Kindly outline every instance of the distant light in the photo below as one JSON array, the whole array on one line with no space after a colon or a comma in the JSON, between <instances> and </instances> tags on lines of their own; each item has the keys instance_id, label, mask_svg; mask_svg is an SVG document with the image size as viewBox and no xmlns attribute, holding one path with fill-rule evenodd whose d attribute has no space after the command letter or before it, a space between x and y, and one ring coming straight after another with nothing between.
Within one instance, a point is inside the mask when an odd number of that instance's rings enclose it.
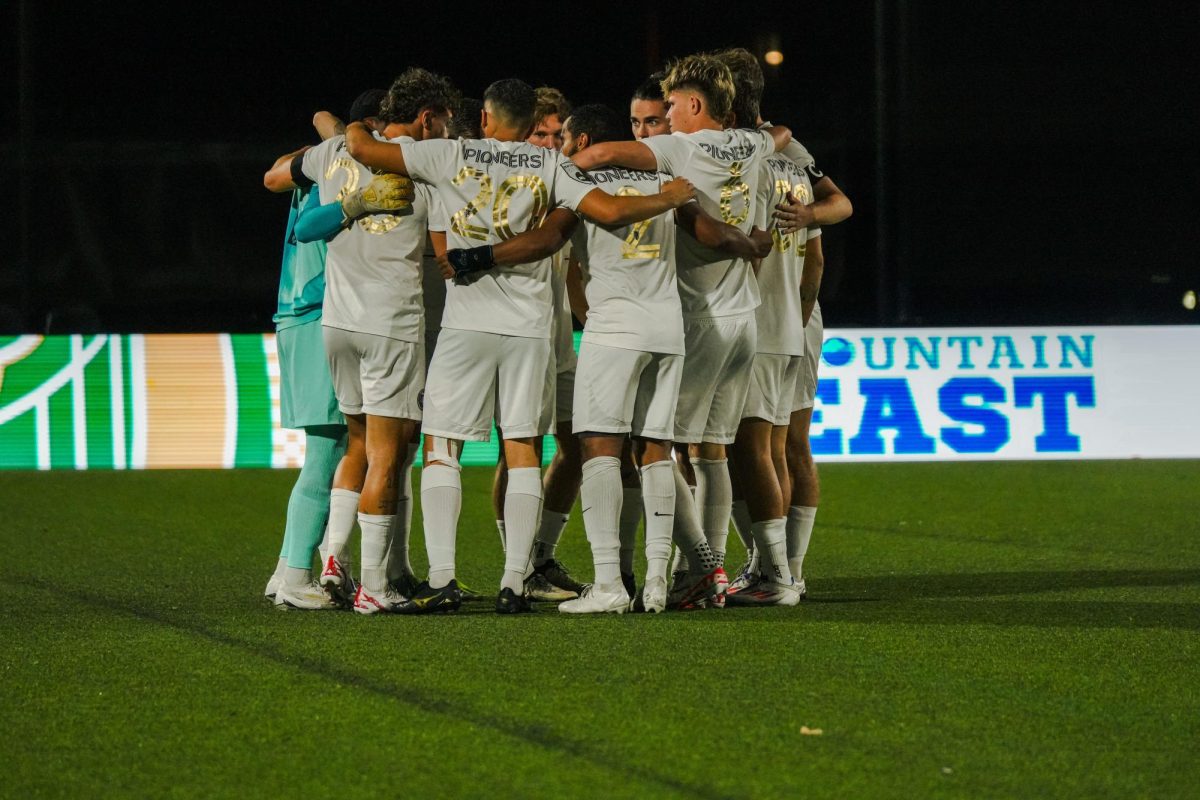
<instances>
[{"instance_id":1,"label":"distant light","mask_svg":"<svg viewBox=\"0 0 1200 800\"><path fill-rule=\"evenodd\" d=\"M782 52L775 50L770 50L764 54L764 60L768 65L777 66L783 62L784 58Z\"/></svg>"},{"instance_id":2,"label":"distant light","mask_svg":"<svg viewBox=\"0 0 1200 800\"><path fill-rule=\"evenodd\" d=\"M1195 290L1188 290L1184 295L1182 300L1184 308L1190 311L1196 309L1197 305L1197 296Z\"/></svg>"}]
</instances>

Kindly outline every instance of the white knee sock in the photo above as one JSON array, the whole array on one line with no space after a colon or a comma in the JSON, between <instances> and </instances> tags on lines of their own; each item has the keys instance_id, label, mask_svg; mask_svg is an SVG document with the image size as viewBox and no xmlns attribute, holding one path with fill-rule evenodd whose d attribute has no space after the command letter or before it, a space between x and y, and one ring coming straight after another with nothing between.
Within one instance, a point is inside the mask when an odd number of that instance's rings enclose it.
<instances>
[{"instance_id":1,"label":"white knee sock","mask_svg":"<svg viewBox=\"0 0 1200 800\"><path fill-rule=\"evenodd\" d=\"M387 560L387 578L392 581L398 581L406 575L414 575L410 559L410 540L413 505L412 494L412 469L418 449L418 445L410 443L407 447L405 458L399 467L400 487L398 492L396 513L389 539L390 543Z\"/></svg>"},{"instance_id":2,"label":"white knee sock","mask_svg":"<svg viewBox=\"0 0 1200 800\"><path fill-rule=\"evenodd\" d=\"M584 463L582 469L581 498L586 535L592 550L595 572L595 583L602 584L620 583L620 549L619 524L623 494L620 473L620 460L615 457L599 457L590 459Z\"/></svg>"},{"instance_id":3,"label":"white knee sock","mask_svg":"<svg viewBox=\"0 0 1200 800\"><path fill-rule=\"evenodd\" d=\"M330 513L327 534L326 557L333 555L340 561L344 561L344 549L351 535L357 516L360 497L360 493L336 488L331 490Z\"/></svg>"},{"instance_id":4,"label":"white knee sock","mask_svg":"<svg viewBox=\"0 0 1200 800\"><path fill-rule=\"evenodd\" d=\"M785 584L791 584L792 577L787 560L786 531L786 518L782 517L753 523L752 530L757 552L760 556L762 572L772 579Z\"/></svg>"},{"instance_id":5,"label":"white knee sock","mask_svg":"<svg viewBox=\"0 0 1200 800\"><path fill-rule=\"evenodd\" d=\"M366 589L371 592L381 592L387 588L387 563L390 541L390 537L395 520L395 515L378 515L359 513L358 520L361 533L361 580Z\"/></svg>"},{"instance_id":6,"label":"white knee sock","mask_svg":"<svg viewBox=\"0 0 1200 800\"><path fill-rule=\"evenodd\" d=\"M424 535L429 563L429 583L432 588L443 588L455 577L455 552L457 524L461 512L462 498L461 467L456 463L452 466L438 463L425 466L422 473L422 503L424 526Z\"/></svg>"},{"instance_id":7,"label":"white knee sock","mask_svg":"<svg viewBox=\"0 0 1200 800\"><path fill-rule=\"evenodd\" d=\"M687 485L679 469L676 467L672 470L676 489L675 494L675 522L672 533L675 543L686 557L688 564L687 570L694 575L705 575L719 566L701 529L695 503L687 489ZM679 565L673 565L677 570Z\"/></svg>"},{"instance_id":8,"label":"white knee sock","mask_svg":"<svg viewBox=\"0 0 1200 800\"><path fill-rule=\"evenodd\" d=\"M803 562L811 539L817 511L817 507L797 506L790 506L788 513L786 527L787 551L790 570L797 580L801 580Z\"/></svg>"},{"instance_id":9,"label":"white knee sock","mask_svg":"<svg viewBox=\"0 0 1200 800\"><path fill-rule=\"evenodd\" d=\"M697 488L696 501L701 520L701 525L711 549L719 564L723 564L726 547L732 502L732 488L728 470L728 459L718 459L714 460L695 458L692 462L697 478Z\"/></svg>"},{"instance_id":10,"label":"white knee sock","mask_svg":"<svg viewBox=\"0 0 1200 800\"><path fill-rule=\"evenodd\" d=\"M620 555L620 573L625 574L633 574L633 559L637 538L637 529L642 520L643 510L643 498L641 486L623 488L622 493L623 498L619 523Z\"/></svg>"},{"instance_id":11,"label":"white knee sock","mask_svg":"<svg viewBox=\"0 0 1200 800\"><path fill-rule=\"evenodd\" d=\"M524 591L524 580L542 508L542 488L540 468L535 467L509 469L505 500L504 519L507 542L504 574L500 588L507 588L518 594Z\"/></svg>"},{"instance_id":12,"label":"white knee sock","mask_svg":"<svg viewBox=\"0 0 1200 800\"><path fill-rule=\"evenodd\" d=\"M540 566L547 561L554 559L557 544L569 519L569 515L560 512L547 509L543 509L541 522L535 540L533 555L533 566Z\"/></svg>"},{"instance_id":13,"label":"white knee sock","mask_svg":"<svg viewBox=\"0 0 1200 800\"><path fill-rule=\"evenodd\" d=\"M504 520L500 519L495 521L503 553L507 553L507 544Z\"/></svg>"},{"instance_id":14,"label":"white knee sock","mask_svg":"<svg viewBox=\"0 0 1200 800\"><path fill-rule=\"evenodd\" d=\"M672 461L663 459L640 468L645 516L647 572L646 579L667 577L668 560L670 556L672 532L675 526L676 500L677 485L675 479L676 470Z\"/></svg>"}]
</instances>

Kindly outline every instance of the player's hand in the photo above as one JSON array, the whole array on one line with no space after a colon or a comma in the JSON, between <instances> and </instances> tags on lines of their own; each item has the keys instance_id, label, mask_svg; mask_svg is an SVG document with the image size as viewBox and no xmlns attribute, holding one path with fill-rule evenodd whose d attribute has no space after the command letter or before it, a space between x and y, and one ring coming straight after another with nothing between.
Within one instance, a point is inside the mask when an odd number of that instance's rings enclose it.
<instances>
[{"instance_id":1,"label":"player's hand","mask_svg":"<svg viewBox=\"0 0 1200 800\"><path fill-rule=\"evenodd\" d=\"M493 256L493 249L491 245L484 245L479 247L459 249L451 249L447 251L446 258L452 270L452 278L457 285L469 285L480 279L486 271L496 266Z\"/></svg>"},{"instance_id":2,"label":"player's hand","mask_svg":"<svg viewBox=\"0 0 1200 800\"><path fill-rule=\"evenodd\" d=\"M346 143L348 148L353 144L363 144L368 142L373 138L369 129L360 121L355 121L346 126L345 133Z\"/></svg>"},{"instance_id":3,"label":"player's hand","mask_svg":"<svg viewBox=\"0 0 1200 800\"><path fill-rule=\"evenodd\" d=\"M365 215L376 214L404 214L410 212L415 193L413 183L408 177L392 174L375 175L369 184L345 196L341 202L346 221L353 220Z\"/></svg>"},{"instance_id":4,"label":"player's hand","mask_svg":"<svg viewBox=\"0 0 1200 800\"><path fill-rule=\"evenodd\" d=\"M670 201L673 208L677 208L692 200L695 196L695 189L692 183L688 179L681 177L677 177L663 185L660 192Z\"/></svg>"},{"instance_id":5,"label":"player's hand","mask_svg":"<svg viewBox=\"0 0 1200 800\"><path fill-rule=\"evenodd\" d=\"M803 203L795 198L789 190L786 196L786 200L775 207L774 217L778 228L785 234L794 232L809 227L815 223L815 216L811 206Z\"/></svg>"},{"instance_id":6,"label":"player's hand","mask_svg":"<svg viewBox=\"0 0 1200 800\"><path fill-rule=\"evenodd\" d=\"M444 254L443 254L436 257L436 259L440 273L443 279L449 280L455 278L455 272L454 268L450 263L448 257Z\"/></svg>"}]
</instances>

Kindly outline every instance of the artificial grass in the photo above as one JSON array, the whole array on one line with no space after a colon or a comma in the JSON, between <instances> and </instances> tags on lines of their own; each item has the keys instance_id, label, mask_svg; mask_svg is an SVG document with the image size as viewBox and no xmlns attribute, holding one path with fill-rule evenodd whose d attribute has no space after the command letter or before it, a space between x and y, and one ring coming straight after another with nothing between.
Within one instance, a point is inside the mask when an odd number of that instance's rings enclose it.
<instances>
[{"instance_id":1,"label":"artificial grass","mask_svg":"<svg viewBox=\"0 0 1200 800\"><path fill-rule=\"evenodd\" d=\"M806 569L810 600L798 608L569 618L544 605L535 616L497 617L484 602L446 618L365 618L343 613L278 613L260 596L277 551L292 471L0 473L0 543L8 557L0 631L9 645L0 653L3 796L275 796L357 793L388 797L778 797L1191 796L1200 782L1200 699L1200 527L1193 509L1199 462L1055 462L1025 463L829 465L823 469L824 497ZM458 552L461 579L490 596L503 565L488 499L490 471L469 468ZM582 579L590 576L590 557L576 512L559 551ZM414 560L423 563L418 521ZM742 555L731 535L731 566Z\"/></svg>"}]
</instances>

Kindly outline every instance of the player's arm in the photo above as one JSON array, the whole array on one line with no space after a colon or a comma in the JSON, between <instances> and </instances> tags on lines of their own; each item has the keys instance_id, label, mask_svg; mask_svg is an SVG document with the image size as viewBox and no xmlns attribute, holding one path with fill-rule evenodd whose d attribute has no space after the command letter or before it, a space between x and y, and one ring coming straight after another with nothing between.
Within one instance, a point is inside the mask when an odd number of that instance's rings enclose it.
<instances>
[{"instance_id":1,"label":"player's arm","mask_svg":"<svg viewBox=\"0 0 1200 800\"><path fill-rule=\"evenodd\" d=\"M579 259L572 254L569 260L565 283L567 291L568 302L573 315L582 324L586 325L589 307L587 302L582 279L582 269Z\"/></svg>"},{"instance_id":2,"label":"player's arm","mask_svg":"<svg viewBox=\"0 0 1200 800\"><path fill-rule=\"evenodd\" d=\"M348 154L357 162L372 169L408 176L401 146L397 143L382 141L375 138L362 122L352 122L346 129L345 140Z\"/></svg>"},{"instance_id":3,"label":"player's arm","mask_svg":"<svg viewBox=\"0 0 1200 800\"><path fill-rule=\"evenodd\" d=\"M801 304L803 324L807 327L817 300L823 273L824 261L822 241L824 236L817 236L808 239L806 246L805 259L802 271L800 286Z\"/></svg>"},{"instance_id":4,"label":"player's arm","mask_svg":"<svg viewBox=\"0 0 1200 800\"><path fill-rule=\"evenodd\" d=\"M612 165L652 172L658 168L658 161L654 151L640 141L611 141L591 145L576 153L572 159L579 168L585 171L599 167Z\"/></svg>"},{"instance_id":5,"label":"player's arm","mask_svg":"<svg viewBox=\"0 0 1200 800\"><path fill-rule=\"evenodd\" d=\"M265 188L276 193L285 192L300 187L295 178L293 162L301 158L310 146L305 146L294 152L279 157L265 174L263 181ZM312 182L306 180L303 185L308 185Z\"/></svg>"},{"instance_id":6,"label":"player's arm","mask_svg":"<svg viewBox=\"0 0 1200 800\"><path fill-rule=\"evenodd\" d=\"M541 226L494 245L489 245L447 251L445 258L438 258L443 277L455 279L459 283L472 283L469 276L497 267L512 266L535 262L552 255L568 242L578 222L577 216L567 208L557 208L546 217Z\"/></svg>"},{"instance_id":7,"label":"player's arm","mask_svg":"<svg viewBox=\"0 0 1200 800\"><path fill-rule=\"evenodd\" d=\"M762 129L765 132L770 136L774 143L776 152L783 150L792 140L792 135L790 129L785 126L779 125L773 125Z\"/></svg>"},{"instance_id":8,"label":"player's arm","mask_svg":"<svg viewBox=\"0 0 1200 800\"><path fill-rule=\"evenodd\" d=\"M345 125L339 118L330 112L322 110L317 112L313 118L312 123L322 141L332 138L334 136L345 133Z\"/></svg>"},{"instance_id":9,"label":"player's arm","mask_svg":"<svg viewBox=\"0 0 1200 800\"><path fill-rule=\"evenodd\" d=\"M364 216L376 214L400 214L409 208L415 196L415 187L410 179L398 175L384 174L374 176L368 184L348 194L339 201L307 208L298 216L293 230L298 242L308 242L330 239L354 221Z\"/></svg>"},{"instance_id":10,"label":"player's arm","mask_svg":"<svg viewBox=\"0 0 1200 800\"><path fill-rule=\"evenodd\" d=\"M749 236L736 227L716 219L702 209L698 203L688 203L676 210L676 223L695 239L707 247L741 258L762 258L770 252L771 238L769 233L754 228Z\"/></svg>"},{"instance_id":11,"label":"player's arm","mask_svg":"<svg viewBox=\"0 0 1200 800\"><path fill-rule=\"evenodd\" d=\"M630 224L654 217L683 205L695 197L695 189L687 178L676 178L664 184L658 194L646 196L613 196L599 188L591 190L578 205L577 211L586 218L604 226L620 226ZM584 152L593 149L589 147Z\"/></svg>"},{"instance_id":12,"label":"player's arm","mask_svg":"<svg viewBox=\"0 0 1200 800\"><path fill-rule=\"evenodd\" d=\"M784 234L816 225L832 225L843 221L851 216L853 212L852 205L848 198L829 177L825 175L813 186L814 202L810 204L804 204L788 193L786 201L777 205L774 215L778 226Z\"/></svg>"}]
</instances>

